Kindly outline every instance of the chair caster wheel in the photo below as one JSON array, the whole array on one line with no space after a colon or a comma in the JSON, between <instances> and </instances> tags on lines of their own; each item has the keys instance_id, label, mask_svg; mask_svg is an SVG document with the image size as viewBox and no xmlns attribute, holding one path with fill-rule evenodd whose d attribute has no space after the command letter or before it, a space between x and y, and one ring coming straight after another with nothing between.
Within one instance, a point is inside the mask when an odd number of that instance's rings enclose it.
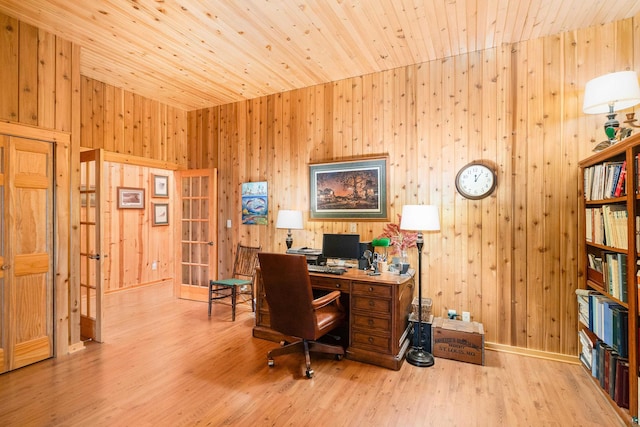
<instances>
[{"instance_id":1,"label":"chair caster wheel","mask_svg":"<svg viewBox=\"0 0 640 427\"><path fill-rule=\"evenodd\" d=\"M338 354L336 355L335 356L335 360L340 361L343 359L343 355L339 354Z\"/></svg>"},{"instance_id":2,"label":"chair caster wheel","mask_svg":"<svg viewBox=\"0 0 640 427\"><path fill-rule=\"evenodd\" d=\"M306 372L306 377L308 378L312 378L314 374L314 373L313 369L307 369Z\"/></svg>"},{"instance_id":3,"label":"chair caster wheel","mask_svg":"<svg viewBox=\"0 0 640 427\"><path fill-rule=\"evenodd\" d=\"M268 361L268 365L269 367L273 367L275 365L275 361L273 359L269 359Z\"/></svg>"}]
</instances>

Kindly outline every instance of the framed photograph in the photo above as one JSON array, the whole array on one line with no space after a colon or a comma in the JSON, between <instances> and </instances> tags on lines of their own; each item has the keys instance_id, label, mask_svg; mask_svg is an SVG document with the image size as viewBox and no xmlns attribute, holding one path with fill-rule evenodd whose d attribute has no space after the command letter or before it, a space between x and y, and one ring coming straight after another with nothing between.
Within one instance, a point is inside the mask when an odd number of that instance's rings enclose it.
<instances>
[{"instance_id":1,"label":"framed photograph","mask_svg":"<svg viewBox=\"0 0 640 427\"><path fill-rule=\"evenodd\" d=\"M313 164L309 165L310 189L310 219L388 220L387 181L387 165L388 161L386 157L369 158Z\"/></svg>"},{"instance_id":2,"label":"framed photograph","mask_svg":"<svg viewBox=\"0 0 640 427\"><path fill-rule=\"evenodd\" d=\"M267 219L268 215L268 194L267 190L268 186L266 181L262 181L258 182L250 182L242 183L241 193L242 224L251 225L265 225L268 223Z\"/></svg>"},{"instance_id":3,"label":"framed photograph","mask_svg":"<svg viewBox=\"0 0 640 427\"><path fill-rule=\"evenodd\" d=\"M152 203L153 211L152 225L156 226L169 225L169 203Z\"/></svg>"},{"instance_id":4,"label":"framed photograph","mask_svg":"<svg viewBox=\"0 0 640 427\"><path fill-rule=\"evenodd\" d=\"M160 175L152 175L153 187L153 197L164 198L169 198L168 185L168 176Z\"/></svg>"},{"instance_id":5,"label":"framed photograph","mask_svg":"<svg viewBox=\"0 0 640 427\"><path fill-rule=\"evenodd\" d=\"M118 203L118 208L125 209L144 209L145 205L145 191L143 188L139 188L117 187Z\"/></svg>"}]
</instances>

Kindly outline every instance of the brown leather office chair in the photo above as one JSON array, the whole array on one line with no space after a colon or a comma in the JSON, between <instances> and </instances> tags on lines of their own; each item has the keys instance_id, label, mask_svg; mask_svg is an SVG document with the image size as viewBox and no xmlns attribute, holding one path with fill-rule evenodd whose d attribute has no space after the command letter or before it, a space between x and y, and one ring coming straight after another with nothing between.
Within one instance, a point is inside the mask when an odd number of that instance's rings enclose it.
<instances>
[{"instance_id":1,"label":"brown leather office chair","mask_svg":"<svg viewBox=\"0 0 640 427\"><path fill-rule=\"evenodd\" d=\"M266 298L269 308L271 328L289 337L293 337L295 341L288 343L284 342L282 347L269 351L267 356L269 367L274 365L274 357L299 351L304 351L306 362L306 377L311 378L314 373L310 365L310 352L321 352L335 355L338 360L345 354L342 346L322 343L315 341L340 325L344 320L346 316L339 299L340 291L333 291L321 297L314 299L305 255L291 255L260 252L258 255Z\"/></svg>"},{"instance_id":2,"label":"brown leather office chair","mask_svg":"<svg viewBox=\"0 0 640 427\"><path fill-rule=\"evenodd\" d=\"M208 316L211 316L212 303L217 300L225 298L231 297L232 315L232 321L235 321L236 311L236 306L238 303L238 297L247 296L251 298L252 311L255 311L254 287L253 286L257 261L257 255L261 247L254 247L237 244L232 276L231 278L216 280L210 280L209 287L208 310Z\"/></svg>"}]
</instances>

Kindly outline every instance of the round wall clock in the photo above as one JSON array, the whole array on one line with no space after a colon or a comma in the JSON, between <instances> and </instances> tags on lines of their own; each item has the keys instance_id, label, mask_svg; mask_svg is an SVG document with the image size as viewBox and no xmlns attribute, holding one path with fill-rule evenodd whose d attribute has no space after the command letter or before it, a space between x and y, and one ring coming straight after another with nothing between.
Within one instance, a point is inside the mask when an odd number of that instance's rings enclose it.
<instances>
[{"instance_id":1,"label":"round wall clock","mask_svg":"<svg viewBox=\"0 0 640 427\"><path fill-rule=\"evenodd\" d=\"M497 178L495 172L489 167L485 165L477 163L469 163L461 168L456 176L455 183L457 191L465 198L476 200L486 197L492 193L497 184Z\"/></svg>"}]
</instances>

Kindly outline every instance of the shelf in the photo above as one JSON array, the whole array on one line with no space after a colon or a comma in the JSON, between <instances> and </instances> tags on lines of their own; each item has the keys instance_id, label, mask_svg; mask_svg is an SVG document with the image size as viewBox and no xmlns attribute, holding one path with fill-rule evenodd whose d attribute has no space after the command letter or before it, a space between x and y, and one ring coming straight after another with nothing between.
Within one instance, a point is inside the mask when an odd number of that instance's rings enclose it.
<instances>
[{"instance_id":1,"label":"shelf","mask_svg":"<svg viewBox=\"0 0 640 427\"><path fill-rule=\"evenodd\" d=\"M600 381L594 378L594 382L617 412L630 422L637 422L638 412L638 340L638 326L639 322L637 273L640 247L636 238L640 228L635 219L640 213L640 196L637 192L640 160L640 133L626 139L579 162L579 177L583 195L579 202L579 271L584 272L578 287L604 296L579 296L580 316L585 316L585 300L590 314L593 328L605 334L598 341L598 348L603 347L599 342L609 341L610 345L601 350L600 357L608 358L613 356L616 349L624 348L629 365L629 374L622 377L628 382L629 396L629 410L619 407L606 389L601 388ZM580 355L585 358L583 351L588 352L592 342L585 344L584 337L579 344ZM590 239L628 247L620 248L585 240L588 232ZM617 320L603 327L600 322L612 316ZM615 188L628 194L617 197L606 197L616 193ZM579 321L578 330L585 329L584 324ZM597 198L593 200L586 200L587 196ZM607 274L595 270L594 266ZM595 229L602 224L603 228Z\"/></svg>"}]
</instances>

